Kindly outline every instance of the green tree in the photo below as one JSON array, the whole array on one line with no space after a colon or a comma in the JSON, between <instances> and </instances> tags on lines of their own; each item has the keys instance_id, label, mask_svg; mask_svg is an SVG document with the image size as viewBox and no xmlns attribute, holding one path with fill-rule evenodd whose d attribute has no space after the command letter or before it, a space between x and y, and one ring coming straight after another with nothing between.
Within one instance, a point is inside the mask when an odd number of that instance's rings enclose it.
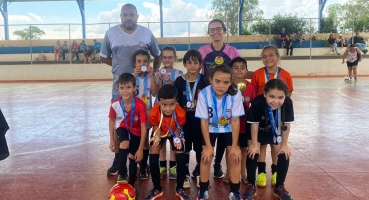
<instances>
[{"instance_id":1,"label":"green tree","mask_svg":"<svg viewBox=\"0 0 369 200\"><path fill-rule=\"evenodd\" d=\"M269 33L269 29L271 24L270 23L268 20L261 20L251 25L251 29L250 27L252 33L256 35L268 35Z\"/></svg>"},{"instance_id":2,"label":"green tree","mask_svg":"<svg viewBox=\"0 0 369 200\"><path fill-rule=\"evenodd\" d=\"M208 20L217 19L223 20L226 24L229 31L230 35L238 35L238 20L239 6L240 0L213 0L212 5L212 14L206 16ZM243 21L243 29L248 29L251 25L253 20L261 19L263 12L259 7L259 0L245 0L244 2L242 15Z\"/></svg>"},{"instance_id":3,"label":"green tree","mask_svg":"<svg viewBox=\"0 0 369 200\"><path fill-rule=\"evenodd\" d=\"M282 28L285 28L288 33L296 32L301 29L302 33L307 33L310 29L309 24L309 20L299 18L296 13L288 13L283 16L280 14L275 15L271 24L271 34L278 34L281 32Z\"/></svg>"},{"instance_id":4,"label":"green tree","mask_svg":"<svg viewBox=\"0 0 369 200\"><path fill-rule=\"evenodd\" d=\"M41 36L46 34L45 33L45 32L36 26L31 26L22 30L18 30L13 32L13 34L18 36L21 39L27 40L32 39L40 39Z\"/></svg>"},{"instance_id":5,"label":"green tree","mask_svg":"<svg viewBox=\"0 0 369 200\"><path fill-rule=\"evenodd\" d=\"M322 19L322 24L321 33L337 33L337 26L335 24L335 20L331 18L324 18L326 19Z\"/></svg>"}]
</instances>

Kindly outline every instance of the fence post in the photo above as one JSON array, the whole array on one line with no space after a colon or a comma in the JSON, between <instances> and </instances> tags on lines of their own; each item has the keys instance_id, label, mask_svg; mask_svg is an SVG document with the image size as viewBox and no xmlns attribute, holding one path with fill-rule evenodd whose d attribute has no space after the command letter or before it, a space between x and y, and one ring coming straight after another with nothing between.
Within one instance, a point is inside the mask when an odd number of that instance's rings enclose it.
<instances>
[{"instance_id":1,"label":"fence post","mask_svg":"<svg viewBox=\"0 0 369 200\"><path fill-rule=\"evenodd\" d=\"M354 31L355 18L353 18L352 21L353 21L352 24L352 38L351 36L352 39L351 44L354 44L354 35L355 29Z\"/></svg>"},{"instance_id":2,"label":"fence post","mask_svg":"<svg viewBox=\"0 0 369 200\"><path fill-rule=\"evenodd\" d=\"M190 38L190 21L188 21L188 49L189 51L191 47L190 43L191 41Z\"/></svg>"},{"instance_id":3,"label":"fence post","mask_svg":"<svg viewBox=\"0 0 369 200\"><path fill-rule=\"evenodd\" d=\"M269 45L271 45L272 36L271 33L271 23L268 19L269 25Z\"/></svg>"},{"instance_id":4,"label":"fence post","mask_svg":"<svg viewBox=\"0 0 369 200\"><path fill-rule=\"evenodd\" d=\"M310 28L310 61L312 58L312 20L310 17L310 26L309 24Z\"/></svg>"},{"instance_id":5,"label":"fence post","mask_svg":"<svg viewBox=\"0 0 369 200\"><path fill-rule=\"evenodd\" d=\"M148 21L148 29L150 29L150 23Z\"/></svg>"},{"instance_id":6,"label":"fence post","mask_svg":"<svg viewBox=\"0 0 369 200\"><path fill-rule=\"evenodd\" d=\"M32 28L31 30L32 26L31 24L29 27L30 32L29 30L30 34L29 36L30 44L30 52L31 64L33 64L33 62L32 55L33 57L32 50Z\"/></svg>"},{"instance_id":7,"label":"fence post","mask_svg":"<svg viewBox=\"0 0 369 200\"><path fill-rule=\"evenodd\" d=\"M111 26L109 22L108 24L109 26L109 30Z\"/></svg>"},{"instance_id":8,"label":"fence post","mask_svg":"<svg viewBox=\"0 0 369 200\"><path fill-rule=\"evenodd\" d=\"M70 60L70 64L72 64L72 54L71 43L72 45L71 40L71 35L70 28L70 24L68 25L69 27L69 48Z\"/></svg>"}]
</instances>

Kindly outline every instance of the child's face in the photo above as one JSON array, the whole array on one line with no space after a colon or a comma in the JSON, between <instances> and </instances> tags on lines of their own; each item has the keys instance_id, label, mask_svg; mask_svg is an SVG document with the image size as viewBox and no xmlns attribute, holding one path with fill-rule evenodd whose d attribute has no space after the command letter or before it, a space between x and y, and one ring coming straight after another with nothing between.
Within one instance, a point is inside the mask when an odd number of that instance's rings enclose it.
<instances>
[{"instance_id":1,"label":"child's face","mask_svg":"<svg viewBox=\"0 0 369 200\"><path fill-rule=\"evenodd\" d=\"M120 94L123 99L123 100L127 100L133 97L134 92L136 89L136 88L130 81L129 83L121 84L118 85L118 89Z\"/></svg>"},{"instance_id":2,"label":"child's face","mask_svg":"<svg viewBox=\"0 0 369 200\"><path fill-rule=\"evenodd\" d=\"M165 50L163 51L162 52L162 62L165 67L171 67L173 66L176 59L176 56L175 56L173 51L169 50Z\"/></svg>"},{"instance_id":3,"label":"child's face","mask_svg":"<svg viewBox=\"0 0 369 200\"><path fill-rule=\"evenodd\" d=\"M194 74L199 72L201 68L201 64L200 63L197 59L198 58L189 57L191 58L184 63L184 67L186 68L188 73Z\"/></svg>"},{"instance_id":4,"label":"child's face","mask_svg":"<svg viewBox=\"0 0 369 200\"><path fill-rule=\"evenodd\" d=\"M244 63L240 62L235 62L232 67L235 77L236 78L244 78L248 71L246 65Z\"/></svg>"},{"instance_id":5,"label":"child's face","mask_svg":"<svg viewBox=\"0 0 369 200\"><path fill-rule=\"evenodd\" d=\"M169 99L165 99L161 98L159 101L160 105L160 108L163 113L167 116L171 116L175 110L177 104L177 100L175 98Z\"/></svg>"},{"instance_id":6,"label":"child's face","mask_svg":"<svg viewBox=\"0 0 369 200\"><path fill-rule=\"evenodd\" d=\"M266 49L262 52L262 56L263 64L268 68L276 67L279 61L279 58L275 53L273 49Z\"/></svg>"},{"instance_id":7,"label":"child's face","mask_svg":"<svg viewBox=\"0 0 369 200\"><path fill-rule=\"evenodd\" d=\"M135 66L136 67L142 67L140 66L144 65L148 66L149 64L149 59L147 55L143 55L140 54L136 55Z\"/></svg>"},{"instance_id":8,"label":"child's face","mask_svg":"<svg viewBox=\"0 0 369 200\"><path fill-rule=\"evenodd\" d=\"M267 104L274 110L282 106L286 97L284 91L276 89L272 89L265 93L264 92L264 96L266 99Z\"/></svg>"},{"instance_id":9,"label":"child's face","mask_svg":"<svg viewBox=\"0 0 369 200\"><path fill-rule=\"evenodd\" d=\"M216 42L224 40L223 39L224 33L224 29L222 28L224 28L220 22L214 22L210 24L209 23L208 32L208 33L210 37L212 40L212 41Z\"/></svg>"},{"instance_id":10,"label":"child's face","mask_svg":"<svg viewBox=\"0 0 369 200\"><path fill-rule=\"evenodd\" d=\"M231 78L231 74L225 73L218 71L214 74L213 78L210 78L210 82L212 85L215 93L217 97L222 97L228 90L228 89L232 82Z\"/></svg>"}]
</instances>

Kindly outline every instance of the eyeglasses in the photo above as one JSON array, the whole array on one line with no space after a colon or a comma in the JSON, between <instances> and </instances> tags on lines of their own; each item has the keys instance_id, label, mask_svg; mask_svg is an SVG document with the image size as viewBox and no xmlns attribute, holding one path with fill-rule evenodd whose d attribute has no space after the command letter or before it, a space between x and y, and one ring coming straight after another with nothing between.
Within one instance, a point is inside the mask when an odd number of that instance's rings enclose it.
<instances>
[{"instance_id":1,"label":"eyeglasses","mask_svg":"<svg viewBox=\"0 0 369 200\"><path fill-rule=\"evenodd\" d=\"M214 32L216 31L219 32L223 30L223 27L217 27L215 28L209 28L209 32L213 33Z\"/></svg>"},{"instance_id":2,"label":"eyeglasses","mask_svg":"<svg viewBox=\"0 0 369 200\"><path fill-rule=\"evenodd\" d=\"M174 59L174 56L168 56L170 57L162 56L162 59L165 60L170 60Z\"/></svg>"}]
</instances>

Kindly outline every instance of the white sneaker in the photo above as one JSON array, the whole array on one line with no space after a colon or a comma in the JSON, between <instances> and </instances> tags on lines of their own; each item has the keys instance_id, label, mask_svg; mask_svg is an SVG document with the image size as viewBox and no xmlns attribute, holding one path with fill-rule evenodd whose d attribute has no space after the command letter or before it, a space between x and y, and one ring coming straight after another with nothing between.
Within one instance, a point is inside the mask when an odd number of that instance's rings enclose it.
<instances>
[{"instance_id":1,"label":"white sneaker","mask_svg":"<svg viewBox=\"0 0 369 200\"><path fill-rule=\"evenodd\" d=\"M190 181L188 176L186 176L184 181L183 188L190 188Z\"/></svg>"},{"instance_id":2,"label":"white sneaker","mask_svg":"<svg viewBox=\"0 0 369 200\"><path fill-rule=\"evenodd\" d=\"M200 176L197 176L196 178L197 182L196 185L199 189L200 187Z\"/></svg>"}]
</instances>

